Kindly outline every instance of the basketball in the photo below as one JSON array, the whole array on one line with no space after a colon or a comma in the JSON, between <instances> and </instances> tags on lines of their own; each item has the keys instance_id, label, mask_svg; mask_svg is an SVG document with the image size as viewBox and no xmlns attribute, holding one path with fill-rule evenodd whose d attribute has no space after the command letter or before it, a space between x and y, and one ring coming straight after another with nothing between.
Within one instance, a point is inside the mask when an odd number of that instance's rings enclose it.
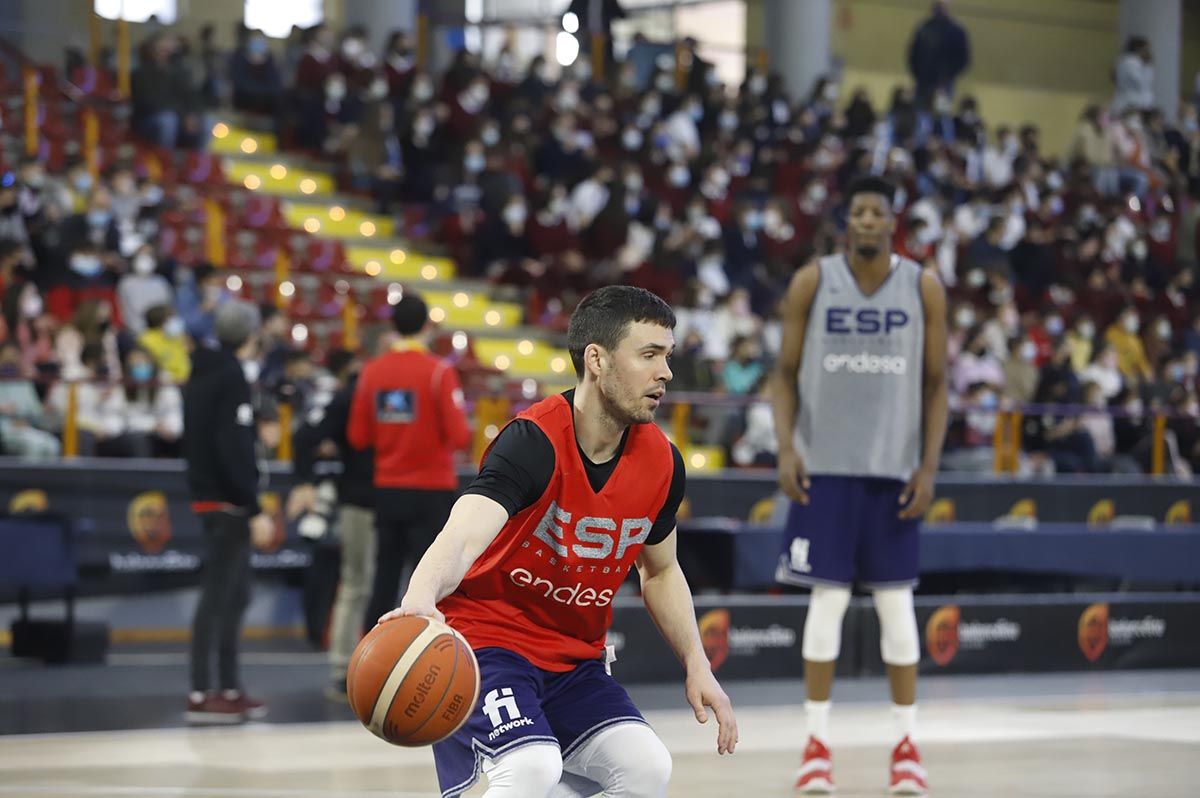
<instances>
[{"instance_id":1,"label":"basketball","mask_svg":"<svg viewBox=\"0 0 1200 798\"><path fill-rule=\"evenodd\" d=\"M478 667L474 654L465 639L448 625L425 617L404 617L375 626L359 643L352 655L347 674L347 693L350 705L358 719L375 735L392 744L412 747L429 745L452 735L469 717L477 702L480 686Z\"/></svg>"}]
</instances>

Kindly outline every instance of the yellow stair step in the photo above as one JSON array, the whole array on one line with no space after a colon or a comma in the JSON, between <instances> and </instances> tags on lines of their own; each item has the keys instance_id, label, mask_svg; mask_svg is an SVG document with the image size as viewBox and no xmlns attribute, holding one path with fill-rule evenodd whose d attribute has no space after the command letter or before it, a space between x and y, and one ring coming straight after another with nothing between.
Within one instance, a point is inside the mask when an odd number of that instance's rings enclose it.
<instances>
[{"instance_id":1,"label":"yellow stair step","mask_svg":"<svg viewBox=\"0 0 1200 798\"><path fill-rule=\"evenodd\" d=\"M227 158L224 165L224 172L229 183L242 186L249 190L275 195L315 195L330 194L335 191L336 186L332 177L319 171L292 166L281 163L270 164L260 161L239 160L235 158Z\"/></svg>"},{"instance_id":2,"label":"yellow stair step","mask_svg":"<svg viewBox=\"0 0 1200 798\"><path fill-rule=\"evenodd\" d=\"M226 155L238 155L271 154L278 151L278 143L274 134L266 132L250 130L222 122L214 124L209 150L215 154Z\"/></svg>"},{"instance_id":3,"label":"yellow stair step","mask_svg":"<svg viewBox=\"0 0 1200 798\"><path fill-rule=\"evenodd\" d=\"M432 320L447 327L467 327L484 328L489 327L505 329L520 326L523 314L521 306L515 303L493 301L481 294L475 294L464 291L451 292L447 291L422 292Z\"/></svg>"},{"instance_id":4,"label":"yellow stair step","mask_svg":"<svg viewBox=\"0 0 1200 798\"><path fill-rule=\"evenodd\" d=\"M456 270L454 262L449 258L426 255L399 247L348 246L346 250L348 261L354 269L369 276L392 280L415 281L420 280L445 282L455 278Z\"/></svg>"},{"instance_id":5,"label":"yellow stair step","mask_svg":"<svg viewBox=\"0 0 1200 798\"><path fill-rule=\"evenodd\" d=\"M334 203L289 202L283 203L282 209L284 217L289 226L304 230L309 233L337 237L391 238L396 234L394 220L384 215L368 213Z\"/></svg>"}]
</instances>

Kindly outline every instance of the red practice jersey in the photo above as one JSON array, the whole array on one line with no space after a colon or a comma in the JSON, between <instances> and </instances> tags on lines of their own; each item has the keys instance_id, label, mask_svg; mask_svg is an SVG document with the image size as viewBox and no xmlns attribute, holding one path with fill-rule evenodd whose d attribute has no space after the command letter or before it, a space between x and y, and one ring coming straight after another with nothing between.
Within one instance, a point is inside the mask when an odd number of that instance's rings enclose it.
<instances>
[{"instance_id":1,"label":"red practice jersey","mask_svg":"<svg viewBox=\"0 0 1200 798\"><path fill-rule=\"evenodd\" d=\"M539 402L516 417L535 423L554 447L555 470L541 499L512 516L467 574L456 591L438 605L450 624L462 633L474 648L498 647L514 651L545 671L569 671L579 662L603 656L605 635L611 623L613 598L632 568L668 495L674 470L672 447L664 434L653 424L632 425L612 475L598 493L591 488L576 441L571 404L560 394Z\"/></svg>"},{"instance_id":2,"label":"red practice jersey","mask_svg":"<svg viewBox=\"0 0 1200 798\"><path fill-rule=\"evenodd\" d=\"M347 427L347 438L355 449L375 448L375 483L377 487L391 488L452 490L459 487L453 459L454 451L465 447L470 441L470 430L463 408L463 394L457 373L451 364L426 352L422 346L396 345L393 351L374 359L363 368L357 383Z\"/></svg>"}]
</instances>

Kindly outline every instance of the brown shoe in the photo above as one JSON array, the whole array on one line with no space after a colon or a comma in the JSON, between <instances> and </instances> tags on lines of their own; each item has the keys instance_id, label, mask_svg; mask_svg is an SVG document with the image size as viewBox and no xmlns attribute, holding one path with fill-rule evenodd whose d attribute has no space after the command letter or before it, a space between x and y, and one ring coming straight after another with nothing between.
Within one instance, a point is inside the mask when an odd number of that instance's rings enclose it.
<instances>
[{"instance_id":1,"label":"brown shoe","mask_svg":"<svg viewBox=\"0 0 1200 798\"><path fill-rule=\"evenodd\" d=\"M196 700L189 696L185 717L188 723L198 725L225 725L242 723L244 719L243 708L239 703L231 701L219 692L211 692L204 695L202 699Z\"/></svg>"},{"instance_id":2,"label":"brown shoe","mask_svg":"<svg viewBox=\"0 0 1200 798\"><path fill-rule=\"evenodd\" d=\"M268 709L265 703L250 696L242 691L232 690L226 690L221 692L224 698L240 708L243 718L247 720L257 720L267 717Z\"/></svg>"}]
</instances>

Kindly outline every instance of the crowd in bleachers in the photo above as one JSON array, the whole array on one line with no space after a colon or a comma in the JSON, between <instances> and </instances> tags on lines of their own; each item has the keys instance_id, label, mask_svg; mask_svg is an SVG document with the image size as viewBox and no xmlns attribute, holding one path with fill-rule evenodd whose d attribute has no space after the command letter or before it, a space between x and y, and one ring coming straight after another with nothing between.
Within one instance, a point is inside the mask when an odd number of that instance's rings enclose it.
<instances>
[{"instance_id":1,"label":"crowd in bleachers","mask_svg":"<svg viewBox=\"0 0 1200 798\"><path fill-rule=\"evenodd\" d=\"M639 58L640 40L604 81L590 74L585 57L555 77L543 57L519 64L512 43L488 60L463 50L443 75L418 68L409 36L396 33L381 54L370 52L365 31L316 26L275 48L258 32L241 31L234 53L220 52L207 34L194 48L164 30L143 44L132 82L131 127L142 142L162 147L203 147L214 109L225 105L267 120L286 148L336 163L344 190L364 194L397 218L400 234L445 249L463 273L523 294L528 324L561 331L574 302L588 289L617 280L641 285L669 298L680 312L673 388L748 397L745 410L703 409L693 414L696 437L726 447L737 465L771 464L775 442L762 388L780 341L777 300L800 264L836 249L842 224L841 191L851 179L869 171L897 185L895 250L938 271L950 292L952 425L946 461L951 468L989 469L994 410L1036 404L1087 406L1088 412L1027 413L1022 469L1069 471L1147 470L1153 411L1168 410L1172 468L1200 467L1197 392L1200 322L1195 287L1200 226L1200 97L1187 98L1173 122L1133 90L1083 113L1065 157L1045 153L1037 126L989 127L974 98L936 95L923 103L901 86L882 109L863 91L823 79L800 98L787 93L780 76L751 67L739 86L726 86L688 41L678 70L674 59ZM230 289L218 271L165 254L157 220L174 201L146 171L117 163L93 186L81 162L65 162L53 177L36 158L23 161L0 188L0 260L4 283L4 368L23 377L121 378L133 386L93 396L96 451L169 453L178 436L176 388L187 371L186 347L211 335L212 311ZM53 395L38 416L25 397L4 402L5 426L26 431L28 452L50 451L56 411ZM282 320L261 379L280 380L292 341ZM115 82L76 60L74 78L102 94ZM1143 44L1122 55L1117 75L1137 75ZM165 389L147 392L135 386L141 377Z\"/></svg>"}]
</instances>

